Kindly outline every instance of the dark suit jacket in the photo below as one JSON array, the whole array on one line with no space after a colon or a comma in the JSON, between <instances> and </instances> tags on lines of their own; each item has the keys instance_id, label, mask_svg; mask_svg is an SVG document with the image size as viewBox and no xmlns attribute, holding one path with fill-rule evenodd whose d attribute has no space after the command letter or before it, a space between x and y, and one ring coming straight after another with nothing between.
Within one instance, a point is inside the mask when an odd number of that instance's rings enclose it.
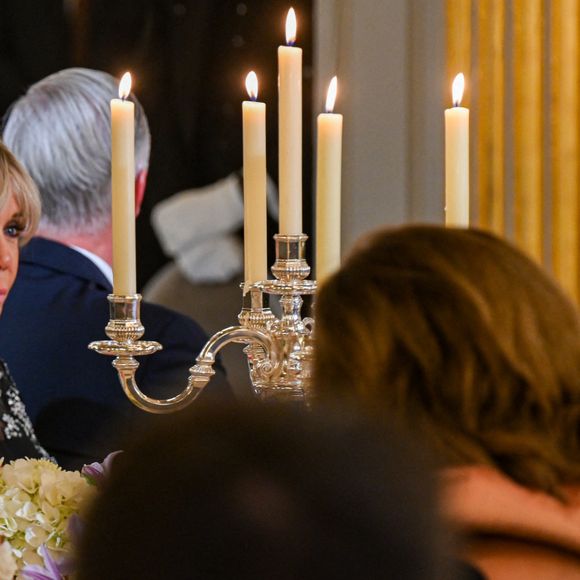
<instances>
[{"instance_id":1,"label":"dark suit jacket","mask_svg":"<svg viewBox=\"0 0 580 580\"><path fill-rule=\"evenodd\" d=\"M34 238L21 252L19 275L7 301L0 322L0 357L6 361L20 391L40 442L64 467L77 468L86 462L102 459L108 452L119 448L121 435L125 433L128 426L153 420L148 414L133 407L123 393L110 358L88 350L87 345L94 340L106 339L104 328L109 319L107 295L111 292L111 286L102 273L89 259L67 246L41 238ZM163 307L148 303L141 303L141 318L146 330L144 338L161 342L164 350L150 356L140 357L140 367L137 372L138 384L145 393L157 397L173 396L187 385L188 370L207 338L201 328L190 319ZM200 398L217 397L232 398L231 391L222 375L214 377Z\"/></svg>"}]
</instances>

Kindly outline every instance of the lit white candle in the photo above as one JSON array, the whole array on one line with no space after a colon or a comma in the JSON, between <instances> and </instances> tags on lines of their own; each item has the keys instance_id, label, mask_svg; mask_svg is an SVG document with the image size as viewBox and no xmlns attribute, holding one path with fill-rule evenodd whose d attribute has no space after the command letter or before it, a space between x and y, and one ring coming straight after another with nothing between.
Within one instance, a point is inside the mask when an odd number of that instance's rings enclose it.
<instances>
[{"instance_id":1,"label":"lit white candle","mask_svg":"<svg viewBox=\"0 0 580 580\"><path fill-rule=\"evenodd\" d=\"M267 259L266 174L266 108L265 103L257 102L258 86L258 80L256 74L252 71L246 77L246 88L252 101L244 101L242 105L243 121L243 164L244 198L244 247L245 279L246 283L250 284L267 279Z\"/></svg>"},{"instance_id":2,"label":"lit white candle","mask_svg":"<svg viewBox=\"0 0 580 580\"><path fill-rule=\"evenodd\" d=\"M334 77L329 86L326 104L326 113L320 114L317 120L317 171L316 192L317 196L316 207L316 278L319 283L340 266L341 224L341 177L342 133L343 117L339 114L333 113L337 90L337 78Z\"/></svg>"},{"instance_id":3,"label":"lit white candle","mask_svg":"<svg viewBox=\"0 0 580 580\"><path fill-rule=\"evenodd\" d=\"M452 89L453 107L445 111L445 223L449 226L469 227L469 109L460 106L464 88L464 76L461 72L455 78Z\"/></svg>"},{"instance_id":4,"label":"lit white candle","mask_svg":"<svg viewBox=\"0 0 580 580\"><path fill-rule=\"evenodd\" d=\"M119 98L111 100L112 154L112 219L113 241L113 267L114 293L121 295L131 295L136 293L135 213L134 105L131 101L126 100L131 91L131 76L128 72L122 77L119 87Z\"/></svg>"},{"instance_id":5,"label":"lit white candle","mask_svg":"<svg viewBox=\"0 0 580 580\"><path fill-rule=\"evenodd\" d=\"M296 36L296 16L292 7L288 13L286 24L286 41L288 46L279 46L278 51L279 81L279 180L280 202L280 225L279 230L281 234L302 234L302 49L293 46Z\"/></svg>"}]
</instances>

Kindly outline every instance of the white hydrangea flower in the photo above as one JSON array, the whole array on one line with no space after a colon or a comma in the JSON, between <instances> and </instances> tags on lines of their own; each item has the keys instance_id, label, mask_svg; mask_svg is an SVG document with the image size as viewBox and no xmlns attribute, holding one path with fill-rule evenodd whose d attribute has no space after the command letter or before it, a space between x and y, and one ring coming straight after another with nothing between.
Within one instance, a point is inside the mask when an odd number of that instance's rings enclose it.
<instances>
[{"instance_id":1,"label":"white hydrangea flower","mask_svg":"<svg viewBox=\"0 0 580 580\"><path fill-rule=\"evenodd\" d=\"M58 559L69 550L70 541L68 535L67 526L70 516L80 512L93 496L95 489L79 472L66 472L50 461L34 459L20 459L5 465L0 464L0 534L10 540L12 555L19 570L25 565L43 565L43 559L39 551L44 544L50 556ZM6 577L0 574L0 578Z\"/></svg>"}]
</instances>

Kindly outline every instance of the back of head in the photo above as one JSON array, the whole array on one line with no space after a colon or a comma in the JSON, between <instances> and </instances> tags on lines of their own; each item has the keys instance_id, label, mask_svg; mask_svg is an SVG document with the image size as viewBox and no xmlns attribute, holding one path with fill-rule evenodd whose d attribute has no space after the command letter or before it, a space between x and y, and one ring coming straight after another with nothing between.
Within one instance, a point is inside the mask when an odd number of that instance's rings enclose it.
<instances>
[{"instance_id":1,"label":"back of head","mask_svg":"<svg viewBox=\"0 0 580 580\"><path fill-rule=\"evenodd\" d=\"M280 580L394 578L401 580L441 578L441 533L435 520L433 484L409 457L410 449L389 434L346 416L306 416L261 408L243 409L237 408L182 416L180 421L151 433L120 455L105 489L93 506L81 541L79 580L190 578L220 579L245 578L276 578Z\"/></svg>"},{"instance_id":2,"label":"back of head","mask_svg":"<svg viewBox=\"0 0 580 580\"><path fill-rule=\"evenodd\" d=\"M387 412L406 428L421 435L448 465L480 463L495 466L522 484L558 495L561 484L580 480L580 325L578 312L552 280L538 266L511 245L483 231L414 226L375 233L359 245L337 274L329 279L318 294L317 307L315 382L323 397L352 396L373 409Z\"/></svg>"},{"instance_id":3,"label":"back of head","mask_svg":"<svg viewBox=\"0 0 580 580\"><path fill-rule=\"evenodd\" d=\"M33 177L39 188L43 206L42 227L49 230L87 233L101 229L110 220L111 204L111 149L110 100L118 95L118 81L107 73L90 69L75 68L64 70L49 76L30 87L26 94L13 104L5 121L2 138ZM150 137L146 117L140 104L135 101L135 154L137 170L147 168L150 146Z\"/></svg>"}]
</instances>

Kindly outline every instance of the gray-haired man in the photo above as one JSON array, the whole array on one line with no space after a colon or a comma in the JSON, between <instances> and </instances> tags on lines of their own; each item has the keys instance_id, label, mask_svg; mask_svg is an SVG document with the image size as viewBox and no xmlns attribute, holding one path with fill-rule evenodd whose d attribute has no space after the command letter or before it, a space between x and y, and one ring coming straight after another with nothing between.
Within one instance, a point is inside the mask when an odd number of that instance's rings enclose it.
<instances>
[{"instance_id":1,"label":"gray-haired man","mask_svg":"<svg viewBox=\"0 0 580 580\"><path fill-rule=\"evenodd\" d=\"M20 271L0 324L0 353L10 366L41 441L63 466L73 467L101 458L119 445L120 424L137 415L121 390L109 360L87 350L89 341L101 338L108 319L107 295L111 290L111 269L110 120L109 101L117 92L117 80L103 72L78 68L61 71L35 84L12 107L4 126L3 139L31 174L39 186L44 209L38 234L21 253ZM158 397L171 396L185 386L189 368L207 338L200 327L191 320L170 310L152 304L142 303L142 318L149 338L161 341L164 350L143 360L138 373L138 380L144 391ZM144 194L150 146L150 139L146 116L137 101L135 109L136 205L138 211ZM230 398L230 390L223 378L208 388Z\"/></svg>"}]
</instances>

